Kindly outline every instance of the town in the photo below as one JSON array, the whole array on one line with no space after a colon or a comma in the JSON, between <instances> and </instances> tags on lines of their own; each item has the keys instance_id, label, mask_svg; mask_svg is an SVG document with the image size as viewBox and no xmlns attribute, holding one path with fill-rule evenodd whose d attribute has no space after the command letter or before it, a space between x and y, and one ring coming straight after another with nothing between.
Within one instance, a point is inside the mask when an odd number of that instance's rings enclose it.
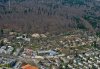
<instances>
[{"instance_id":1,"label":"town","mask_svg":"<svg viewBox=\"0 0 100 69\"><path fill-rule=\"evenodd\" d=\"M94 35L94 34L87 32L89 31L78 30L74 32L67 32L59 34L53 34L53 35L49 33L42 34L36 33L31 34L15 32L16 31L1 30L0 35L0 69L100 69L100 37L98 35Z\"/></svg>"}]
</instances>

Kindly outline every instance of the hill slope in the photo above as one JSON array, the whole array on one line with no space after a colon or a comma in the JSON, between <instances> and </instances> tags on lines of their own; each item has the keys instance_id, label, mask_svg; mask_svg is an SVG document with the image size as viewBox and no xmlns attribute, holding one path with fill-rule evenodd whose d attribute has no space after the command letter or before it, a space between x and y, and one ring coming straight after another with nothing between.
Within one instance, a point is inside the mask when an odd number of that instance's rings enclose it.
<instances>
[{"instance_id":1,"label":"hill slope","mask_svg":"<svg viewBox=\"0 0 100 69\"><path fill-rule=\"evenodd\" d=\"M99 30L100 28L100 1L96 0L10 0L12 2L9 2L9 0L4 0L0 0L0 26L4 28L16 29L17 30L27 32L38 32L42 33L47 32L61 32L69 30L78 29L86 29L92 31Z\"/></svg>"}]
</instances>

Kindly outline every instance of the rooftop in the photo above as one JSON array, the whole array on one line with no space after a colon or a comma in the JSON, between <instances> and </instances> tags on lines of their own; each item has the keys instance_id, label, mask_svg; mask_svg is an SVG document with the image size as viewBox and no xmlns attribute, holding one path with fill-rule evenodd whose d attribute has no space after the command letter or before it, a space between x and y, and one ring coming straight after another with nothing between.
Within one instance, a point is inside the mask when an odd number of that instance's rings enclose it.
<instances>
[{"instance_id":1,"label":"rooftop","mask_svg":"<svg viewBox=\"0 0 100 69\"><path fill-rule=\"evenodd\" d=\"M27 65L20 67L23 69L38 69L38 67L29 65L28 63Z\"/></svg>"}]
</instances>

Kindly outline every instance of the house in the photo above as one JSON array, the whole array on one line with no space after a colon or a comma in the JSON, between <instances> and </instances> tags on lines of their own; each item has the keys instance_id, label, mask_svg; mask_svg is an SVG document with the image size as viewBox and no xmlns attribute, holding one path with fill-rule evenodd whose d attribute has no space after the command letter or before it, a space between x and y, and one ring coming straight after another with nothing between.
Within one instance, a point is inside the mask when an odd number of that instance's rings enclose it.
<instances>
[{"instance_id":1,"label":"house","mask_svg":"<svg viewBox=\"0 0 100 69\"><path fill-rule=\"evenodd\" d=\"M19 63L18 61L14 67L14 69L20 69L20 68L22 64L23 63L19 61Z\"/></svg>"},{"instance_id":2,"label":"house","mask_svg":"<svg viewBox=\"0 0 100 69\"><path fill-rule=\"evenodd\" d=\"M6 46L2 46L0 49L0 53L6 53L6 49L7 47Z\"/></svg>"},{"instance_id":3,"label":"house","mask_svg":"<svg viewBox=\"0 0 100 69\"><path fill-rule=\"evenodd\" d=\"M31 39L29 38L23 38L24 40L30 42Z\"/></svg>"},{"instance_id":4,"label":"house","mask_svg":"<svg viewBox=\"0 0 100 69\"><path fill-rule=\"evenodd\" d=\"M29 64L26 65L21 67L21 69L39 69L39 68L35 66L32 66Z\"/></svg>"},{"instance_id":5,"label":"house","mask_svg":"<svg viewBox=\"0 0 100 69\"><path fill-rule=\"evenodd\" d=\"M15 38L17 39L22 39L23 37L22 36L18 36L18 37Z\"/></svg>"},{"instance_id":6,"label":"house","mask_svg":"<svg viewBox=\"0 0 100 69\"><path fill-rule=\"evenodd\" d=\"M5 53L7 52L3 49L0 49L0 53Z\"/></svg>"},{"instance_id":7,"label":"house","mask_svg":"<svg viewBox=\"0 0 100 69\"><path fill-rule=\"evenodd\" d=\"M43 55L50 56L54 56L58 54L58 53L52 50L47 50L49 51L38 51L38 54L41 56L45 56Z\"/></svg>"},{"instance_id":8,"label":"house","mask_svg":"<svg viewBox=\"0 0 100 69\"><path fill-rule=\"evenodd\" d=\"M7 43L9 41L7 40L9 39L5 38L3 39L4 43Z\"/></svg>"},{"instance_id":9,"label":"house","mask_svg":"<svg viewBox=\"0 0 100 69\"><path fill-rule=\"evenodd\" d=\"M48 37L44 34L40 34L41 37L45 38Z\"/></svg>"},{"instance_id":10,"label":"house","mask_svg":"<svg viewBox=\"0 0 100 69\"><path fill-rule=\"evenodd\" d=\"M2 46L0 49L4 49L4 51L7 47L6 46Z\"/></svg>"},{"instance_id":11,"label":"house","mask_svg":"<svg viewBox=\"0 0 100 69\"><path fill-rule=\"evenodd\" d=\"M73 66L68 64L68 67L72 69L73 67Z\"/></svg>"},{"instance_id":12,"label":"house","mask_svg":"<svg viewBox=\"0 0 100 69\"><path fill-rule=\"evenodd\" d=\"M33 50L31 49L25 48L23 53L28 55L32 55L33 54Z\"/></svg>"},{"instance_id":13,"label":"house","mask_svg":"<svg viewBox=\"0 0 100 69\"><path fill-rule=\"evenodd\" d=\"M32 33L32 37L37 38L41 37L40 36L38 33L34 33L33 35Z\"/></svg>"},{"instance_id":14,"label":"house","mask_svg":"<svg viewBox=\"0 0 100 69\"><path fill-rule=\"evenodd\" d=\"M9 46L8 45L7 54L11 54L14 49L13 47Z\"/></svg>"},{"instance_id":15,"label":"house","mask_svg":"<svg viewBox=\"0 0 100 69\"><path fill-rule=\"evenodd\" d=\"M93 64L92 63L89 59L88 62L89 64Z\"/></svg>"},{"instance_id":16,"label":"house","mask_svg":"<svg viewBox=\"0 0 100 69\"><path fill-rule=\"evenodd\" d=\"M24 52L23 50L22 55L24 57L28 57L29 58L33 56L33 50L28 48L24 48Z\"/></svg>"},{"instance_id":17,"label":"house","mask_svg":"<svg viewBox=\"0 0 100 69\"><path fill-rule=\"evenodd\" d=\"M59 69L57 66L53 65L52 65L50 69Z\"/></svg>"},{"instance_id":18,"label":"house","mask_svg":"<svg viewBox=\"0 0 100 69\"><path fill-rule=\"evenodd\" d=\"M9 32L9 35L16 35L18 33L14 32Z\"/></svg>"}]
</instances>

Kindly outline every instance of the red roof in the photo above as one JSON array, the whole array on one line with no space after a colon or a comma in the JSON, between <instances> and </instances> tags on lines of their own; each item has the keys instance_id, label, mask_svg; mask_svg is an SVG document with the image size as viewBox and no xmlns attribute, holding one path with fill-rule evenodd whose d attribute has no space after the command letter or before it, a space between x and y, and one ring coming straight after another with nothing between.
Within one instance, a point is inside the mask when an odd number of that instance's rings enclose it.
<instances>
[{"instance_id":1,"label":"red roof","mask_svg":"<svg viewBox=\"0 0 100 69\"><path fill-rule=\"evenodd\" d=\"M28 63L27 65L20 67L23 69L38 69L38 67L29 65Z\"/></svg>"}]
</instances>

